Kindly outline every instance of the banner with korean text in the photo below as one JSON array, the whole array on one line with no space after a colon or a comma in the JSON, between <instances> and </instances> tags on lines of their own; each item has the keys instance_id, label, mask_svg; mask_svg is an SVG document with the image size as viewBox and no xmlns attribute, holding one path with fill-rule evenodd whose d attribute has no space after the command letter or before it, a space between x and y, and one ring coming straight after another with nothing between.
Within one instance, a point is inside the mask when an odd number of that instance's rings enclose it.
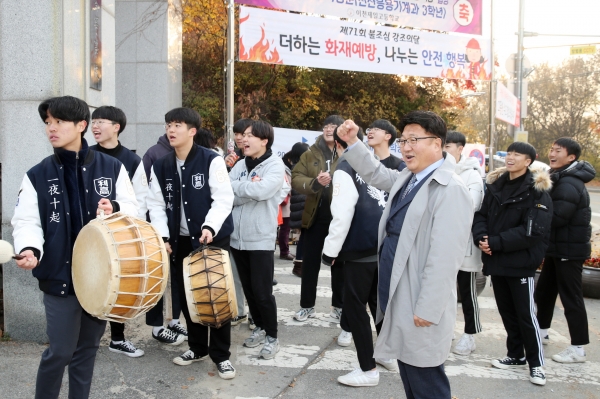
<instances>
[{"instance_id":1,"label":"banner with korean text","mask_svg":"<svg viewBox=\"0 0 600 399\"><path fill-rule=\"evenodd\" d=\"M366 72L456 79L491 80L490 41L479 36L443 34L356 23L351 22L241 6L240 11L239 46L239 60L243 61Z\"/></svg>"},{"instance_id":2,"label":"banner with korean text","mask_svg":"<svg viewBox=\"0 0 600 399\"><path fill-rule=\"evenodd\" d=\"M495 117L500 120L508 123L516 127L520 127L520 101L511 91L502 84L498 82L497 86L496 109Z\"/></svg>"},{"instance_id":3,"label":"banner with korean text","mask_svg":"<svg viewBox=\"0 0 600 399\"><path fill-rule=\"evenodd\" d=\"M483 0L413 0L409 1L389 0L235 0L236 3L292 11L333 16L395 25L450 32L457 32L478 35L482 35L482 18Z\"/></svg>"}]
</instances>

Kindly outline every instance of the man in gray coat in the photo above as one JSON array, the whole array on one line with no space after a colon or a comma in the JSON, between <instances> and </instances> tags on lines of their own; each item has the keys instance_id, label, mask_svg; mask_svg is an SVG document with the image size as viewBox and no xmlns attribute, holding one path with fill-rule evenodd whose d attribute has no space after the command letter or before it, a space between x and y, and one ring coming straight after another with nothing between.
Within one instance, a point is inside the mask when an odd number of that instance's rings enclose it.
<instances>
[{"instance_id":1,"label":"man in gray coat","mask_svg":"<svg viewBox=\"0 0 600 399\"><path fill-rule=\"evenodd\" d=\"M443 366L450 351L456 314L456 276L466 252L473 215L471 198L465 185L455 173L456 163L454 158L443 152L447 129L443 120L431 111L412 111L402 119L399 126L400 135L399 142L406 167L401 173L386 168L378 162L364 146L356 145L358 128L351 120L338 127L338 136L349 144L344 157L368 184L390 193L388 201L379 224L379 276L377 322L384 321L376 343L374 358L397 358L407 398L451 399L450 385Z\"/></svg>"}]
</instances>

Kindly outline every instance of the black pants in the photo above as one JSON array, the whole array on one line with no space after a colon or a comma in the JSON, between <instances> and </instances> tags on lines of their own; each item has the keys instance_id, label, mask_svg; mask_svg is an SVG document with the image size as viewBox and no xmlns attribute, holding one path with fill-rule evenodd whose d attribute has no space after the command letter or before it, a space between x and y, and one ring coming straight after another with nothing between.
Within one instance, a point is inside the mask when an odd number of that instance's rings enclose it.
<instances>
[{"instance_id":1,"label":"black pants","mask_svg":"<svg viewBox=\"0 0 600 399\"><path fill-rule=\"evenodd\" d=\"M283 217L283 224L279 226L278 242L280 247L280 256L285 256L289 254L289 246L290 224L290 217Z\"/></svg>"},{"instance_id":2,"label":"black pants","mask_svg":"<svg viewBox=\"0 0 600 399\"><path fill-rule=\"evenodd\" d=\"M298 261L303 261L304 249L305 231L307 230L301 228L300 232L300 236L297 243L296 253L295 260Z\"/></svg>"},{"instance_id":3,"label":"black pants","mask_svg":"<svg viewBox=\"0 0 600 399\"><path fill-rule=\"evenodd\" d=\"M220 329L205 326L191 321L187 301L185 290L183 289L179 291L182 308L182 312L185 318L188 332L188 344L190 349L196 354L204 355L208 354L214 363L219 363L229 359L230 355L231 333L231 323L229 322L219 328ZM190 236L179 236L176 257L175 256L174 279L180 287L184 287L183 274L183 260L193 251ZM224 239L212 243L209 245L229 250L229 236ZM210 343L209 340L209 328L210 330Z\"/></svg>"},{"instance_id":4,"label":"black pants","mask_svg":"<svg viewBox=\"0 0 600 399\"><path fill-rule=\"evenodd\" d=\"M561 261L561 258L546 257L542 271L535 290L535 301L537 305L537 316L540 328L545 329L550 328L553 316L557 295L559 295L564 308L565 317L568 325L572 345L585 345L589 344L588 320L582 292L582 281L583 261L571 260Z\"/></svg>"},{"instance_id":5,"label":"black pants","mask_svg":"<svg viewBox=\"0 0 600 399\"><path fill-rule=\"evenodd\" d=\"M277 310L276 301L273 293L274 259L274 251L262 250L253 251L239 250L231 248L231 252L234 257L250 313L256 325L265 331L267 335L273 338L277 338Z\"/></svg>"},{"instance_id":6,"label":"black pants","mask_svg":"<svg viewBox=\"0 0 600 399\"><path fill-rule=\"evenodd\" d=\"M174 319L180 319L181 310L180 297L178 284L172 276L174 275L174 270L172 262L170 262L171 290L172 315ZM162 296L158 303L146 313L146 325L154 327L160 327L164 325L163 312L163 306L164 302ZM111 332L112 330L112 322L111 324Z\"/></svg>"},{"instance_id":7,"label":"black pants","mask_svg":"<svg viewBox=\"0 0 600 399\"><path fill-rule=\"evenodd\" d=\"M480 322L480 315L477 296L476 285L476 272L467 272L459 270L457 276L458 287L460 294L462 307L465 323L464 332L468 334L476 334L481 332L482 330Z\"/></svg>"},{"instance_id":8,"label":"black pants","mask_svg":"<svg viewBox=\"0 0 600 399\"><path fill-rule=\"evenodd\" d=\"M318 277L321 265L321 257L325 239L328 234L331 218L320 217L318 213L316 219L313 225L302 233L305 237L302 269L300 306L303 308L310 308L315 306L318 280ZM331 271L332 306L342 308L343 306L343 299L344 279L343 268L339 265L333 265Z\"/></svg>"},{"instance_id":9,"label":"black pants","mask_svg":"<svg viewBox=\"0 0 600 399\"><path fill-rule=\"evenodd\" d=\"M124 323L114 322L112 321L108 324L110 324L111 336L111 340L115 342L122 341L126 340L125 339L124 332L125 328L125 324Z\"/></svg>"},{"instance_id":10,"label":"black pants","mask_svg":"<svg viewBox=\"0 0 600 399\"><path fill-rule=\"evenodd\" d=\"M49 338L49 345L45 350L42 355L37 374L35 399L58 399L65 368L68 365L69 383L69 399L89 398L95 360L100 341L106 327L106 321L100 320L90 315L83 310L76 296L60 297L44 294L43 300L47 323L46 331Z\"/></svg>"},{"instance_id":11,"label":"black pants","mask_svg":"<svg viewBox=\"0 0 600 399\"><path fill-rule=\"evenodd\" d=\"M445 373L443 364L436 367L415 367L398 360L399 370L407 399L451 399L451 390L449 381Z\"/></svg>"},{"instance_id":12,"label":"black pants","mask_svg":"<svg viewBox=\"0 0 600 399\"><path fill-rule=\"evenodd\" d=\"M373 339L369 316L366 309L368 305L372 316L375 320L377 305L377 291L378 273L377 262L354 262L348 261L343 263L344 277L344 299L342 317L340 324L342 329L352 333L360 366L363 371L369 371L376 367L375 361L373 357ZM378 334L380 333L381 323L375 326Z\"/></svg>"},{"instance_id":13,"label":"black pants","mask_svg":"<svg viewBox=\"0 0 600 399\"><path fill-rule=\"evenodd\" d=\"M534 277L525 278L497 276L492 276L491 278L498 310L507 333L507 357L521 359L525 356L530 368L544 366L544 356L539 328L535 313L533 296L534 288Z\"/></svg>"}]
</instances>

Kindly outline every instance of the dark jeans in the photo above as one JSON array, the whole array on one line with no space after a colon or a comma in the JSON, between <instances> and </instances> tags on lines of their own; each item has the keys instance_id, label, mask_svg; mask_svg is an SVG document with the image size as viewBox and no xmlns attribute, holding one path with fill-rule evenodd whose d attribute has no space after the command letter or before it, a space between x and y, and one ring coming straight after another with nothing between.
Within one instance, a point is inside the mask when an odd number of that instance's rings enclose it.
<instances>
[{"instance_id":1,"label":"dark jeans","mask_svg":"<svg viewBox=\"0 0 600 399\"><path fill-rule=\"evenodd\" d=\"M373 357L373 338L369 316L366 309L367 304L375 321L377 305L377 291L378 273L377 262L354 262L348 261L343 263L344 277L344 299L342 317L340 324L342 329L352 333L360 366L363 371L369 371L376 367L375 361ZM381 328L381 323L376 326L378 335Z\"/></svg>"},{"instance_id":2,"label":"dark jeans","mask_svg":"<svg viewBox=\"0 0 600 399\"><path fill-rule=\"evenodd\" d=\"M106 328L106 322L91 316L83 310L75 295L70 295L65 298L45 294L43 299L47 323L47 334L49 338L49 347L43 352L37 374L35 399L53 399L58 398L65 368L68 364L69 384L69 399L89 398L95 360L101 338Z\"/></svg>"},{"instance_id":3,"label":"dark jeans","mask_svg":"<svg viewBox=\"0 0 600 399\"><path fill-rule=\"evenodd\" d=\"M535 301L537 305L537 318L539 322L540 328L546 329L550 328L555 307L557 295L560 295L571 338L571 345L589 345L589 334L587 314L582 292L582 281L583 261L571 260L561 261L561 258L546 257L542 271L535 290Z\"/></svg>"},{"instance_id":4,"label":"dark jeans","mask_svg":"<svg viewBox=\"0 0 600 399\"><path fill-rule=\"evenodd\" d=\"M276 302L273 292L274 260L274 251L262 250L253 251L239 250L231 248L231 252L234 257L249 309L256 326L264 330L269 337L277 338L277 309Z\"/></svg>"},{"instance_id":5,"label":"dark jeans","mask_svg":"<svg viewBox=\"0 0 600 399\"><path fill-rule=\"evenodd\" d=\"M230 355L231 333L231 323L229 322L219 328L220 329L205 326L191 321L187 301L185 289L179 291L182 308L182 312L185 318L188 332L188 344L190 349L196 354L204 355L209 354L212 361L218 363L229 359ZM183 272L183 260L193 251L190 236L178 236L178 249L176 255L173 280L176 280L179 287L184 287ZM211 243L210 245L227 250L229 249L229 236L219 241ZM210 343L209 340L209 328L210 330Z\"/></svg>"},{"instance_id":6,"label":"dark jeans","mask_svg":"<svg viewBox=\"0 0 600 399\"><path fill-rule=\"evenodd\" d=\"M480 314L478 304L476 285L476 272L467 272L459 270L457 276L458 287L460 294L462 307L465 323L464 332L468 334L476 334L482 331L482 328L480 322Z\"/></svg>"},{"instance_id":7,"label":"dark jeans","mask_svg":"<svg viewBox=\"0 0 600 399\"><path fill-rule=\"evenodd\" d=\"M544 366L544 355L538 323L535 313L533 296L534 288L534 277L527 278L496 276L491 277L497 307L507 333L507 357L521 359L525 356L530 368Z\"/></svg>"},{"instance_id":8,"label":"dark jeans","mask_svg":"<svg viewBox=\"0 0 600 399\"><path fill-rule=\"evenodd\" d=\"M301 284L301 291L300 306L303 308L310 308L315 306L318 280L318 277L321 265L321 257L325 239L328 234L330 222L331 218L325 218L317 216L315 222L311 227L302 233L305 237ZM343 304L344 276L342 267L334 264L331 268L332 306L342 308Z\"/></svg>"},{"instance_id":9,"label":"dark jeans","mask_svg":"<svg viewBox=\"0 0 600 399\"><path fill-rule=\"evenodd\" d=\"M181 310L179 289L177 281L173 278L174 270L172 262L170 262L171 290L171 295L172 313L173 319L180 319ZM164 302L162 296L155 306L146 313L146 325L156 327L160 327L164 325L163 310L163 306ZM169 259L171 258L169 255Z\"/></svg>"},{"instance_id":10,"label":"dark jeans","mask_svg":"<svg viewBox=\"0 0 600 399\"><path fill-rule=\"evenodd\" d=\"M279 227L279 231L278 240L280 248L280 256L285 256L289 254L289 246L290 224L290 217L283 217L283 224Z\"/></svg>"},{"instance_id":11,"label":"dark jeans","mask_svg":"<svg viewBox=\"0 0 600 399\"><path fill-rule=\"evenodd\" d=\"M436 367L426 367L422 368L409 365L398 360L399 369L405 392L407 399L451 399L451 391L449 381L445 373L443 364Z\"/></svg>"}]
</instances>

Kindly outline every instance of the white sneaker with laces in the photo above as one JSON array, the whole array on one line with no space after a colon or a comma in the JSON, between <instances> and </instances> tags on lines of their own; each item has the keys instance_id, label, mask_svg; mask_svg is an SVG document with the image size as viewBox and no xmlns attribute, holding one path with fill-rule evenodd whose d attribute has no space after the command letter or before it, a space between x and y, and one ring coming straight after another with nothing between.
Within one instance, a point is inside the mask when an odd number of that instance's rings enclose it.
<instances>
[{"instance_id":1,"label":"white sneaker with laces","mask_svg":"<svg viewBox=\"0 0 600 399\"><path fill-rule=\"evenodd\" d=\"M338 323L340 322L342 313L342 308L334 307L333 307L331 312L330 314L330 318L334 319L335 322Z\"/></svg>"},{"instance_id":2,"label":"white sneaker with laces","mask_svg":"<svg viewBox=\"0 0 600 399\"><path fill-rule=\"evenodd\" d=\"M546 384L546 379L544 369L541 367L534 367L530 369L530 382L536 385L540 385L542 386Z\"/></svg>"},{"instance_id":3,"label":"white sneaker with laces","mask_svg":"<svg viewBox=\"0 0 600 399\"><path fill-rule=\"evenodd\" d=\"M475 340L472 334L463 334L453 350L453 353L460 355L467 356L471 354L476 348Z\"/></svg>"},{"instance_id":4,"label":"white sneaker with laces","mask_svg":"<svg viewBox=\"0 0 600 399\"><path fill-rule=\"evenodd\" d=\"M375 362L390 371L394 371L397 372L398 370L398 364L396 359L391 359L375 358Z\"/></svg>"},{"instance_id":5,"label":"white sneaker with laces","mask_svg":"<svg viewBox=\"0 0 600 399\"><path fill-rule=\"evenodd\" d=\"M236 370L235 369L229 360L225 360L225 361L218 363L217 366L218 373L220 378L227 380L235 378L236 374Z\"/></svg>"},{"instance_id":6,"label":"white sneaker with laces","mask_svg":"<svg viewBox=\"0 0 600 399\"><path fill-rule=\"evenodd\" d=\"M309 318L314 318L315 316L315 311L314 307L310 308L301 308L298 312L297 311L293 317L293 318L298 321L305 321Z\"/></svg>"},{"instance_id":7,"label":"white sneaker with laces","mask_svg":"<svg viewBox=\"0 0 600 399\"><path fill-rule=\"evenodd\" d=\"M552 356L553 360L560 363L582 363L586 361L586 357L585 352L583 356L579 355L576 350L572 345L567 348L559 353Z\"/></svg>"},{"instance_id":8,"label":"white sneaker with laces","mask_svg":"<svg viewBox=\"0 0 600 399\"><path fill-rule=\"evenodd\" d=\"M362 371L359 367L351 372L345 375L338 377L338 382L342 384L357 387L373 386L377 386L379 381L379 374L380 373L376 372L376 377L370 377L367 372Z\"/></svg>"},{"instance_id":9,"label":"white sneaker with laces","mask_svg":"<svg viewBox=\"0 0 600 399\"><path fill-rule=\"evenodd\" d=\"M342 329L342 330L338 337L337 342L339 346L346 347L350 345L352 341L352 333L346 331Z\"/></svg>"}]
</instances>

